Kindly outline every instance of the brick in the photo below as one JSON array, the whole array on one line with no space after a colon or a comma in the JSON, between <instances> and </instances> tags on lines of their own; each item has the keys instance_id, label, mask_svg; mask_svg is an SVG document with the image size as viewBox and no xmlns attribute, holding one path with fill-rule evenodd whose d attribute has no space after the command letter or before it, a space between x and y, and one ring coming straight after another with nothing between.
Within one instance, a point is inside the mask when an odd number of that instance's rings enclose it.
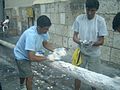
<instances>
[{"instance_id":1,"label":"brick","mask_svg":"<svg viewBox=\"0 0 120 90\"><path fill-rule=\"evenodd\" d=\"M120 38L119 40L120 34L118 32L116 33L114 33L113 42L113 47L120 49Z\"/></svg>"},{"instance_id":2,"label":"brick","mask_svg":"<svg viewBox=\"0 0 120 90\"><path fill-rule=\"evenodd\" d=\"M55 24L60 24L60 16L59 15L61 14L55 13L51 13L51 22Z\"/></svg>"},{"instance_id":3,"label":"brick","mask_svg":"<svg viewBox=\"0 0 120 90\"><path fill-rule=\"evenodd\" d=\"M111 62L118 64L120 64L120 54L119 56L120 50L112 48L111 58Z\"/></svg>"},{"instance_id":4,"label":"brick","mask_svg":"<svg viewBox=\"0 0 120 90\"><path fill-rule=\"evenodd\" d=\"M60 13L60 24L65 24L65 18L66 20L65 16L65 13Z\"/></svg>"},{"instance_id":5,"label":"brick","mask_svg":"<svg viewBox=\"0 0 120 90\"><path fill-rule=\"evenodd\" d=\"M98 12L103 13L114 13L118 12L118 5L116 0L108 0L110 1L106 0L99 0L100 4L100 8L99 8Z\"/></svg>"},{"instance_id":6,"label":"brick","mask_svg":"<svg viewBox=\"0 0 120 90\"><path fill-rule=\"evenodd\" d=\"M111 60L110 59L110 47L102 46L101 49L101 59L107 61Z\"/></svg>"},{"instance_id":7,"label":"brick","mask_svg":"<svg viewBox=\"0 0 120 90\"><path fill-rule=\"evenodd\" d=\"M41 11L42 12L46 12L46 8L45 5L40 5Z\"/></svg>"}]
</instances>

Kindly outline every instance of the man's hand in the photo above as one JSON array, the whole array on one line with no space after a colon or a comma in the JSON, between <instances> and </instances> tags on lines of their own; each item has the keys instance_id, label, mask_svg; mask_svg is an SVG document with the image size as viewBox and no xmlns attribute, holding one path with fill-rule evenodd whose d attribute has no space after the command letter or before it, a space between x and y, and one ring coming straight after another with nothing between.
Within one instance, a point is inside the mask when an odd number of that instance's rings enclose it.
<instances>
[{"instance_id":1,"label":"man's hand","mask_svg":"<svg viewBox=\"0 0 120 90\"><path fill-rule=\"evenodd\" d=\"M80 44L78 45L85 46L87 48L88 47L92 47L94 43L93 41L89 41L85 40L84 41L80 40Z\"/></svg>"}]
</instances>

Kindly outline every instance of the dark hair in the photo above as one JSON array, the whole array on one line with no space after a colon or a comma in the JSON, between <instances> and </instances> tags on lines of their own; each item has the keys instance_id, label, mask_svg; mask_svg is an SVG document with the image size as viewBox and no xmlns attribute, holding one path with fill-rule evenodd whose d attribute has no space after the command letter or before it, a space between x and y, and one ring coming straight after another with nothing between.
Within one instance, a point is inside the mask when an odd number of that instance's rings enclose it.
<instances>
[{"instance_id":1,"label":"dark hair","mask_svg":"<svg viewBox=\"0 0 120 90\"><path fill-rule=\"evenodd\" d=\"M86 8L96 8L98 11L99 5L99 1L97 0L86 0L86 4L85 2Z\"/></svg>"},{"instance_id":2,"label":"dark hair","mask_svg":"<svg viewBox=\"0 0 120 90\"><path fill-rule=\"evenodd\" d=\"M9 19L9 16L6 16L6 19Z\"/></svg>"},{"instance_id":3,"label":"dark hair","mask_svg":"<svg viewBox=\"0 0 120 90\"><path fill-rule=\"evenodd\" d=\"M51 26L51 22L49 18L45 15L41 15L43 16L38 17L37 22L37 26L43 27L50 26Z\"/></svg>"},{"instance_id":4,"label":"dark hair","mask_svg":"<svg viewBox=\"0 0 120 90\"><path fill-rule=\"evenodd\" d=\"M112 26L112 27L114 30L115 32L119 26L120 28L120 12L118 12L113 19Z\"/></svg>"}]
</instances>

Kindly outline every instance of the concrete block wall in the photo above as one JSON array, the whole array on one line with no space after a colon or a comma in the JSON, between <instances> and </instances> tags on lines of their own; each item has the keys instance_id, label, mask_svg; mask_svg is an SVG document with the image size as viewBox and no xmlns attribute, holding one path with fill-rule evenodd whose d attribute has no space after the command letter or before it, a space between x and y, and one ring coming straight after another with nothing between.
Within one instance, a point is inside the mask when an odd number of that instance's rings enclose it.
<instances>
[{"instance_id":1,"label":"concrete block wall","mask_svg":"<svg viewBox=\"0 0 120 90\"><path fill-rule=\"evenodd\" d=\"M73 23L75 19L79 14L84 13L84 1L86 0L61 0L56 1L54 0L54 2L50 3L42 3L44 2L37 4L33 5L33 7L35 14L35 20L41 15L46 15L51 19L52 23L52 25L49 32L50 32L50 41L58 46L63 47L67 47L71 49L71 53L70 51L71 54L77 46L72 40L73 32L71 29ZM109 61L113 63L120 64L120 54L119 56L120 48L120 39L119 41L120 34L116 33L112 31L112 23L113 17L114 17L116 13L120 11L120 0L99 0L100 4L100 7L98 11L96 12L100 15L104 17L106 21L107 27L109 34L106 38L105 36L105 43L102 47L102 52L101 59L105 61ZM22 27L26 27L21 29L23 30L28 26L26 25L27 21L25 13L25 8L27 7L23 7L18 9L19 10L19 14L20 20L18 18L17 20L21 22L22 22ZM11 9L9 10L15 10L13 9L15 8ZM9 14L11 14L10 12Z\"/></svg>"},{"instance_id":2,"label":"concrete block wall","mask_svg":"<svg viewBox=\"0 0 120 90\"><path fill-rule=\"evenodd\" d=\"M66 0L67 1L61 1L52 3L48 3L42 4L44 3L37 5L39 4L35 5L34 4L35 15L37 20L37 17L40 15L46 15L51 19L52 23L52 25L49 32L50 32L50 41L58 46L62 47L66 47L71 48L72 53L73 51L77 46L73 41L72 39L73 33L73 31L71 29L73 23L77 15L78 15L82 12L81 11L83 12L83 1L81 1L82 3L75 2ZM77 8L75 4L77 4L78 7ZM79 9L79 11L75 10L78 9ZM39 7L39 11L38 13L38 9Z\"/></svg>"},{"instance_id":3,"label":"concrete block wall","mask_svg":"<svg viewBox=\"0 0 120 90\"><path fill-rule=\"evenodd\" d=\"M118 54L120 50L119 47L120 49L120 41L119 39L120 35L117 33L112 31L112 23L113 17L114 17L116 13L120 11L119 4L120 4L120 0L113 0L115 1L111 0L107 1L109 0L99 0L100 2L100 7L98 11L98 14L104 17L106 21L107 27L109 34L105 39L105 43L103 47L102 45L102 52L101 59L105 61L108 61L113 63L120 64L120 59L119 61L120 56Z\"/></svg>"}]
</instances>

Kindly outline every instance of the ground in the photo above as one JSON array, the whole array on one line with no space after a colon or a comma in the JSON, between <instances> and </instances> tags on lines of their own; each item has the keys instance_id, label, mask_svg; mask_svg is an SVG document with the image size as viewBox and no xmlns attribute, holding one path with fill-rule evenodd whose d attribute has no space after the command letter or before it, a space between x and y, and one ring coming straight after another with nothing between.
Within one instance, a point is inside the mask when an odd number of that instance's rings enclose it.
<instances>
[{"instance_id":1,"label":"ground","mask_svg":"<svg viewBox=\"0 0 120 90\"><path fill-rule=\"evenodd\" d=\"M33 82L33 87L34 89L32 90L75 90L73 89L74 87L74 78L61 72L56 70L56 69L51 68L40 63L33 63L32 66L34 75ZM14 64L12 60L12 62L7 62L10 61L10 60L7 61L6 55L8 54L4 54L4 56L2 57L0 57L0 81L2 85L3 90L19 90L19 80L18 75L17 68L15 64L15 62ZM119 69L114 68L109 66L106 64L102 63L101 65L102 65L101 67L102 73L111 77L119 76L120 74L120 73ZM3 39L7 41L15 44L19 37L10 37L9 38L5 38ZM90 86L83 84L82 85L82 89L80 90L90 90ZM70 62L70 60L66 60L66 62ZM0 50L2 46L3 47L2 45L0 48ZM7 52L6 50L5 52Z\"/></svg>"}]
</instances>

